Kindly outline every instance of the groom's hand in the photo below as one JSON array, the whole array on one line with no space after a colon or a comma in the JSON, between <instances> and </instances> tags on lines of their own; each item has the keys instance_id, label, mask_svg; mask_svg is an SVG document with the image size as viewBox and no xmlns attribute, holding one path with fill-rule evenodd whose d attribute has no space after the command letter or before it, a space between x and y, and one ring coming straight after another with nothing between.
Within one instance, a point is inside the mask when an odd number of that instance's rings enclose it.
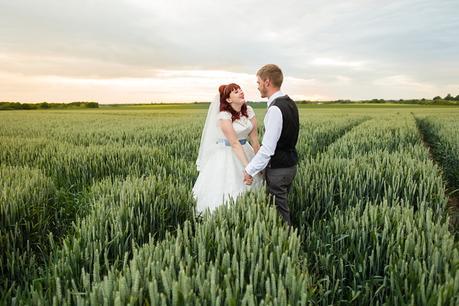
<instances>
[{"instance_id":1,"label":"groom's hand","mask_svg":"<svg viewBox=\"0 0 459 306\"><path fill-rule=\"evenodd\" d=\"M243 179L244 184L249 185L251 185L253 182L253 177L249 175L245 170L243 173L244 177L244 181Z\"/></svg>"}]
</instances>

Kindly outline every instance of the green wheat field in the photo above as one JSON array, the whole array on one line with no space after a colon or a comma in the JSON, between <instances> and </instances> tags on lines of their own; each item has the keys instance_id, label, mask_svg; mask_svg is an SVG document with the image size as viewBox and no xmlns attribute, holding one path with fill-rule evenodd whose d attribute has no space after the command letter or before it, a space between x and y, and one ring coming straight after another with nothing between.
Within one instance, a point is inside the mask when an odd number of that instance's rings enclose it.
<instances>
[{"instance_id":1,"label":"green wheat field","mask_svg":"<svg viewBox=\"0 0 459 306\"><path fill-rule=\"evenodd\" d=\"M459 185L459 107L407 105L300 105L299 167L289 200L295 230L286 228L263 190L248 193L210 215L195 216L195 203L191 191L198 174L195 162L208 105L114 106L83 110L0 111L0 304L11 305L386 305L459 305L459 258L457 196ZM265 103L255 106L262 137Z\"/></svg>"}]
</instances>

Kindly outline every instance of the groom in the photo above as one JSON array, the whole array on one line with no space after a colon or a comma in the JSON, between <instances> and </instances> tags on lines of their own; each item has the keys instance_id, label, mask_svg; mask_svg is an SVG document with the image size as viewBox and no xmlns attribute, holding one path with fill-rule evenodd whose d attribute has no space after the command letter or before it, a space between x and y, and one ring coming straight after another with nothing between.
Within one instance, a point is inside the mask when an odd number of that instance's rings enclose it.
<instances>
[{"instance_id":1,"label":"groom","mask_svg":"<svg viewBox=\"0 0 459 306\"><path fill-rule=\"evenodd\" d=\"M275 204L278 211L287 224L291 225L290 211L287 202L288 194L297 171L297 163L298 159L297 152L295 147L297 142L299 131L299 118L297 106L291 98L283 94L280 89L283 81L283 75L281 69L277 66L269 63L258 70L257 75L258 90L259 90L262 98L268 97L268 109L264 119L265 132L260 149L245 169L244 174L244 183L251 184L253 177L265 168L265 173L268 193L274 196Z\"/></svg>"}]
</instances>

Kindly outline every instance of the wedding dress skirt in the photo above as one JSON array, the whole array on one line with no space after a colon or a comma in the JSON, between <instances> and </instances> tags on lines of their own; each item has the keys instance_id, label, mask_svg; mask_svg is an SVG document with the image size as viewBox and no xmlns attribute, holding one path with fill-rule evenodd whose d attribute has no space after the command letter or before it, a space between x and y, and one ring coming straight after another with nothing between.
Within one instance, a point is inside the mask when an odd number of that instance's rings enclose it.
<instances>
[{"instance_id":1,"label":"wedding dress skirt","mask_svg":"<svg viewBox=\"0 0 459 306\"><path fill-rule=\"evenodd\" d=\"M199 175L193 189L193 194L197 201L197 212L199 213L208 209L212 211L219 206L228 203L229 199L235 199L240 195L245 192L262 186L262 179L261 174L255 175L252 185L245 185L243 181L243 174L244 168L231 147L223 142L219 144L217 151L212 154L201 168ZM246 139L253 127L250 121L246 116L233 122L233 127L237 135L238 139ZM254 157L254 151L250 144L247 142L241 146L249 162ZM249 110L249 118L254 115L251 107ZM226 118L227 114L220 114L220 118Z\"/></svg>"},{"instance_id":2,"label":"wedding dress skirt","mask_svg":"<svg viewBox=\"0 0 459 306\"><path fill-rule=\"evenodd\" d=\"M243 181L243 174L244 168L230 146L226 146L222 143L222 148L213 155L206 163L201 171L193 188L193 192L197 201L197 211L202 212L208 208L212 211L217 207L225 203L231 198L235 199L244 192L261 186L261 178L259 174L255 176L252 185L245 185ZM254 151L248 142L243 147L245 153L249 161L254 157Z\"/></svg>"}]
</instances>

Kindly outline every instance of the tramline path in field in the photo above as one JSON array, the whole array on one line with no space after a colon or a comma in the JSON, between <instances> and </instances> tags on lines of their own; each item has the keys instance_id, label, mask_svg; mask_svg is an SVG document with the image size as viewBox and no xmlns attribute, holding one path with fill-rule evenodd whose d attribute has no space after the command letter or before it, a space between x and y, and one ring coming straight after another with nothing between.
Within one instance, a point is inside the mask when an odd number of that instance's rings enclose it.
<instances>
[{"instance_id":1,"label":"tramline path in field","mask_svg":"<svg viewBox=\"0 0 459 306\"><path fill-rule=\"evenodd\" d=\"M339 113L301 113L302 128L298 148L302 158L291 199L297 231L288 232L266 200L263 190L241 197L233 206L220 208L214 215L196 221L193 216L193 202L190 191L197 174L193 165L199 140L200 116L192 120L181 114L163 121L155 116L115 114L109 116L81 114L61 118L62 131L52 127L60 124L59 117L44 113L55 124L35 129L31 137L12 121L0 123L2 143L9 143L0 149L2 193L1 203L2 211L2 231L7 251L2 253L2 277L10 281L2 283L3 303L66 304L232 304L338 304L342 303L371 304L456 304L459 290L458 247L448 229L445 217L446 195L440 171L429 158L413 118L407 114L382 116L366 111L343 115ZM57 227L61 229L51 244L45 235ZM75 127L85 118L89 118L85 130ZM27 112L30 127L36 127L32 113ZM60 224L63 220L76 222L70 227ZM29 210L29 203L34 203L35 210ZM40 269L30 270L34 262ZM19 237L30 237L27 243ZM62 197L67 206L62 208Z\"/></svg>"},{"instance_id":2,"label":"tramline path in field","mask_svg":"<svg viewBox=\"0 0 459 306\"><path fill-rule=\"evenodd\" d=\"M99 264L93 269L94 261L110 258L109 263L106 263L105 267L112 266L116 266L116 264L125 253L119 251L122 247L116 247L112 241L110 247L104 247L111 240L115 232L118 239L123 246L128 246L123 250L129 252L130 243L126 242L122 237L132 238L129 230L125 230L123 235L123 226L118 225L119 215L112 222L108 221L108 225L104 228L103 224L107 223L107 214L111 211L117 214L122 213L116 205L114 207L112 198L103 205L94 205L94 213L92 213L82 222L77 224L77 228L64 243L65 247L63 252L58 250L58 255L49 269L53 271L53 275L44 279L51 280L44 286L49 287L54 285L53 277L56 279L61 279L64 284L59 287L67 288L67 280L72 280L80 291L83 281L84 275L80 275L81 268L88 270L97 270L102 276L104 272L104 267L99 268ZM132 240L139 244L146 239L147 235L152 232L151 228L143 226L152 222L154 212L149 212L148 207L143 207L146 201L151 206L151 200L155 198L154 193L148 200L138 204L135 200L131 201L126 201L125 205L130 208L137 207L137 213L144 211L143 220L139 220L133 212L126 220L126 224L131 224L131 227L143 229L143 237L140 233L137 238ZM329 122L320 120L312 124L307 124L310 131L314 130L317 136L321 136L322 141L329 138L331 142L335 132L336 136L343 133L343 130L348 129L360 121L350 120L340 119L335 126L330 127ZM110 180L107 180L105 190L120 190L120 188L115 186L110 186ZM98 191L93 193L91 191L86 202L93 203L92 194L97 195L101 193ZM107 231L107 228L114 227L118 226L118 231L111 230ZM137 191L130 184L126 184L134 191L133 199ZM190 199L184 196L184 202L189 205ZM91 254L97 251L95 245L99 246L99 254ZM52 151L56 150L49 145L43 151L48 151L50 146ZM181 210L172 207L165 208L174 211ZM120 157L120 150L109 150L108 152L115 151ZM10 146L10 151L17 152L18 150ZM186 215L186 210L181 207L182 214ZM67 146L67 150L62 150L59 152L71 152ZM145 189L145 186L141 186L138 192ZM157 211L162 206L155 204ZM162 220L168 219L156 216L157 219ZM177 186L173 186L170 190L176 190ZM314 138L309 137L308 140L313 142ZM85 240L85 233L89 233L88 237ZM79 154L72 154L72 156L82 156ZM112 255L111 256L104 254L104 251ZM117 164L125 164L122 160ZM175 203L179 196L175 195ZM97 173L97 171L88 171L91 173ZM88 219L92 220L88 222L83 222ZM90 219L95 215L95 220ZM95 229L88 228L92 225ZM92 271L89 275L95 275ZM79 237L74 240L74 236ZM21 159L14 158L16 161ZM97 185L92 189L98 188ZM56 176L57 181L60 178ZM78 250L84 250L79 253ZM35 152L37 150L29 150ZM174 177L177 175L172 173ZM132 165L132 158L130 162ZM116 250L114 253L112 249Z\"/></svg>"},{"instance_id":3,"label":"tramline path in field","mask_svg":"<svg viewBox=\"0 0 459 306\"><path fill-rule=\"evenodd\" d=\"M459 124L457 118L452 114L444 114L435 116L417 116L416 119L418 127L423 135L427 146L431 148L434 158L442 167L444 176L448 184L447 194L449 195L449 212L451 216L451 225L457 237L459 238Z\"/></svg>"},{"instance_id":4,"label":"tramline path in field","mask_svg":"<svg viewBox=\"0 0 459 306\"><path fill-rule=\"evenodd\" d=\"M319 298L322 304L338 304L346 301L359 304L408 304L423 305L438 301L447 304L454 304L457 298L458 262L457 248L444 220L446 200L440 171L429 158L413 119L408 115L391 116L377 117L358 126L330 146L326 152L313 161L304 163L300 168L301 179L295 182L295 211L305 211L296 221L303 229L303 246L308 259L308 271L316 276L321 282L321 291L329 293Z\"/></svg>"}]
</instances>

